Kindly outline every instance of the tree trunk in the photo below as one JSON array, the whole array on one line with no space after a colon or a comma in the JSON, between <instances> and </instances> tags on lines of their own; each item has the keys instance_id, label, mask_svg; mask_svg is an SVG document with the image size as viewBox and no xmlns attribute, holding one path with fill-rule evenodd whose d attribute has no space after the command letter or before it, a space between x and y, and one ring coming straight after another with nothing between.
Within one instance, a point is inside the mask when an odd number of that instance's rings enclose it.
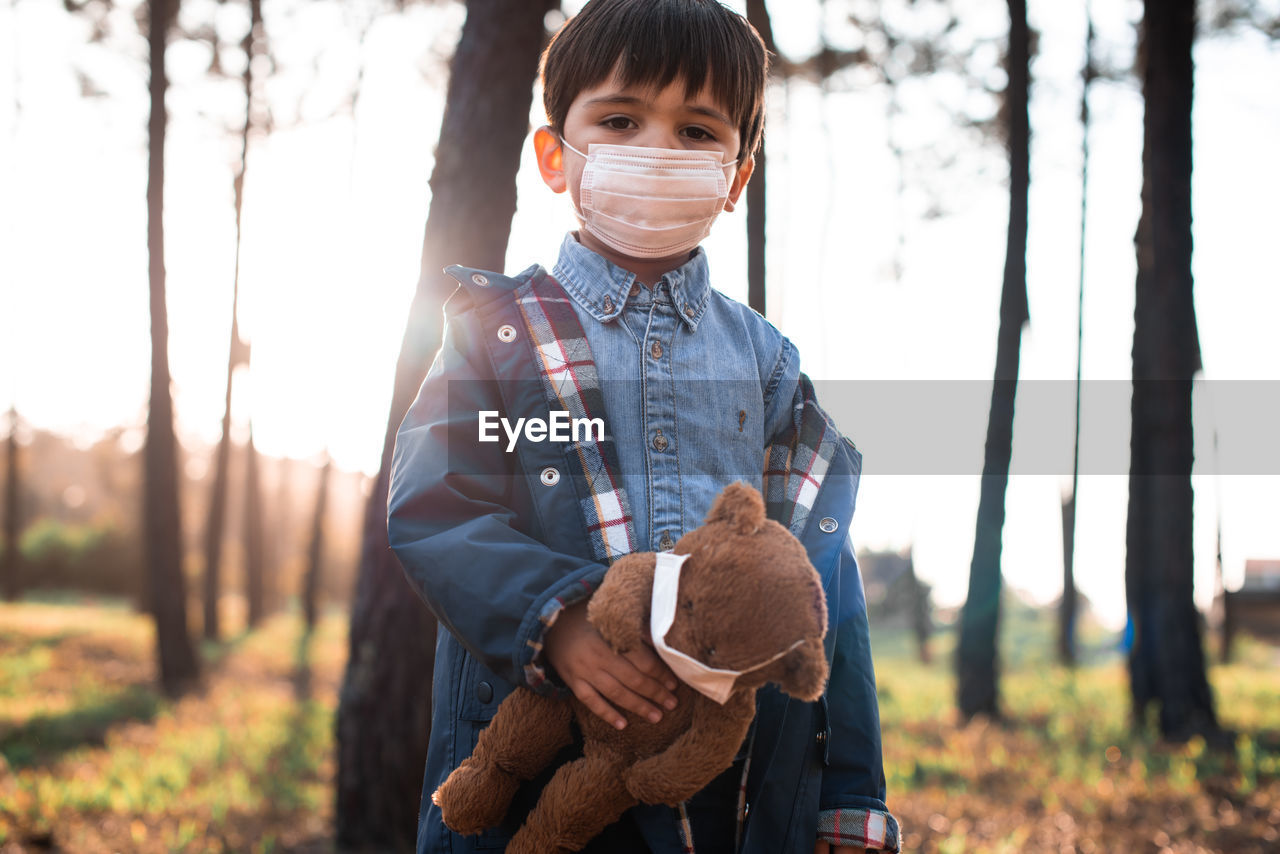
<instances>
[{"instance_id":1,"label":"tree trunk","mask_svg":"<svg viewBox=\"0 0 1280 854\"><path fill-rule=\"evenodd\" d=\"M1026 255L1029 178L1029 40L1025 0L1009 0L1010 36L1008 66L1009 81L1005 105L1009 121L1010 179L1010 214L1001 303L996 362L985 449L984 466L967 598L962 610L960 640L957 650L958 708L965 721L978 714L999 717L997 641L1002 580L1000 566L1005 508L1004 503L1011 457L1014 408L1022 329L1029 319L1026 291Z\"/></svg>"},{"instance_id":2,"label":"tree trunk","mask_svg":"<svg viewBox=\"0 0 1280 854\"><path fill-rule=\"evenodd\" d=\"M289 458L284 457L277 460L275 492L272 502L273 513L269 536L264 538L265 557L267 572L266 608L270 614L283 610L285 605L284 577L293 549L293 502L291 490L293 461Z\"/></svg>"},{"instance_id":3,"label":"tree trunk","mask_svg":"<svg viewBox=\"0 0 1280 854\"><path fill-rule=\"evenodd\" d=\"M20 496L19 454L17 436L19 421L17 410L14 405L9 411L9 431L6 443L6 455L7 459L4 490L3 553L0 557L0 586L3 590L3 596L6 601L15 601L18 597L20 586L20 572L21 554L20 550L21 518L19 504Z\"/></svg>"},{"instance_id":4,"label":"tree trunk","mask_svg":"<svg viewBox=\"0 0 1280 854\"><path fill-rule=\"evenodd\" d=\"M462 262L472 266L501 270L516 200L515 178L526 133L539 52L545 40L544 17L555 0L469 0L462 36L453 60L431 187L432 197L423 244L421 273L402 343L380 468L365 513L362 553L349 635L350 651L337 719L338 766L336 820L339 845L412 847L430 722L435 623L412 589L387 545L386 512L390 459L397 427L412 400L442 339L442 303L453 285L440 271L446 263Z\"/></svg>"},{"instance_id":5,"label":"tree trunk","mask_svg":"<svg viewBox=\"0 0 1280 854\"><path fill-rule=\"evenodd\" d=\"M1087 202L1090 148L1089 144L1090 120L1089 95L1092 82L1097 76L1093 61L1094 33L1091 13L1086 2L1086 26L1085 61L1082 73L1081 119L1082 141L1080 238L1079 249L1077 347L1072 481L1070 496L1062 504L1064 558L1063 565L1063 591L1059 609L1058 657L1063 666L1074 667L1077 662L1076 649L1076 629L1078 598L1074 578L1074 547L1079 474L1079 441L1081 417L1083 314L1086 267Z\"/></svg>"},{"instance_id":6,"label":"tree trunk","mask_svg":"<svg viewBox=\"0 0 1280 854\"><path fill-rule=\"evenodd\" d=\"M261 500L260 459L255 446L251 428L246 448L244 517L243 522L245 584L247 605L247 628L252 629L258 627L265 616L265 575L263 541L263 515L265 511Z\"/></svg>"},{"instance_id":7,"label":"tree trunk","mask_svg":"<svg viewBox=\"0 0 1280 854\"><path fill-rule=\"evenodd\" d=\"M755 165L752 177L747 187L748 295L748 305L763 316L766 312L766 219L767 197L767 159L763 138L759 149L755 154ZM764 0L748 0L746 10L749 23L756 29L770 54L776 56L776 51L769 13Z\"/></svg>"},{"instance_id":8,"label":"tree trunk","mask_svg":"<svg viewBox=\"0 0 1280 854\"><path fill-rule=\"evenodd\" d=\"M198 663L188 630L178 483L177 447L174 431L168 355L168 330L165 285L163 202L167 80L164 66L167 35L177 5L170 0L150 0L148 33L150 72L149 164L147 193L151 343L151 366L150 407L144 457L144 524L150 608L156 622L156 640L160 677L164 690L172 696L180 693L198 678Z\"/></svg>"},{"instance_id":9,"label":"tree trunk","mask_svg":"<svg viewBox=\"0 0 1280 854\"><path fill-rule=\"evenodd\" d=\"M317 489L313 522L308 550L307 566L302 591L302 606L307 632L313 631L317 619L318 591L323 555L323 537L330 476L332 467L332 459L326 456L325 464L320 472Z\"/></svg>"},{"instance_id":10,"label":"tree trunk","mask_svg":"<svg viewBox=\"0 0 1280 854\"><path fill-rule=\"evenodd\" d=\"M1126 587L1134 634L1130 663L1134 723L1142 725L1151 706L1158 703L1160 731L1166 739L1181 741L1196 733L1216 735L1219 730L1206 674L1200 620L1193 598L1191 381L1200 364L1193 300L1191 215L1193 47L1196 22L1195 0L1170 0L1158 4L1147 0L1143 22L1144 100L1143 206L1136 239L1138 267L1136 282L1129 513L1127 528Z\"/></svg>"},{"instance_id":11,"label":"tree trunk","mask_svg":"<svg viewBox=\"0 0 1280 854\"><path fill-rule=\"evenodd\" d=\"M220 571L229 477L232 387L236 366L248 364L249 350L238 331L238 302L241 262L243 192L253 112L253 82L252 61L257 33L262 23L261 0L250 0L251 25L241 44L246 56L245 70L242 77L245 100L245 115L241 135L240 157L233 183L236 233L231 325L222 431L215 459L214 480L206 529L206 545L204 583L204 637L216 641L220 635L218 604L221 592Z\"/></svg>"},{"instance_id":12,"label":"tree trunk","mask_svg":"<svg viewBox=\"0 0 1280 854\"><path fill-rule=\"evenodd\" d=\"M913 552L908 551L908 566L909 580L912 587L912 609L911 618L913 631L916 637L919 662L926 665L931 663L930 636L932 630L929 599L929 589L919 579L914 567Z\"/></svg>"}]
</instances>

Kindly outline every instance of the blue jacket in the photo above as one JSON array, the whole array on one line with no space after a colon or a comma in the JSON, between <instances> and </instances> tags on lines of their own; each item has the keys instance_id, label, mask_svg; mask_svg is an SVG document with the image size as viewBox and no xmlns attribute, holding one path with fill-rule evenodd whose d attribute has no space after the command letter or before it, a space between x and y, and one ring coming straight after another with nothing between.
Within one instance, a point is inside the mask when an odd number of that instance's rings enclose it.
<instances>
[{"instance_id":1,"label":"blue jacket","mask_svg":"<svg viewBox=\"0 0 1280 854\"><path fill-rule=\"evenodd\" d=\"M509 419L548 416L530 346L503 346L505 325L520 328L522 321L511 292L542 269L534 267L515 277L455 267L449 270L462 284L446 305L447 324L443 344L397 435L389 497L389 539L410 581L440 622L434 675L432 725L418 829L418 852L465 852L502 849L512 827L463 838L447 830L429 796L468 754L501 700L525 679L544 630L539 616L555 598L565 603L580 600L598 585L607 568L594 560L572 480L547 474L570 470L564 445L521 441L514 454L476 442L478 411L499 410ZM898 827L886 809L877 702L862 584L848 534L861 470L861 456L849 441L840 442L799 536L824 581L830 613L827 646L832 675L825 696L817 703L800 703L770 688L760 691L747 797L750 806L741 850L771 854L812 851L821 819L828 838L832 822L878 826L889 850L897 850ZM643 806L631 811L650 848L658 854L683 852L673 809ZM536 689L557 690L549 681ZM840 835L848 845L858 838Z\"/></svg>"}]
</instances>

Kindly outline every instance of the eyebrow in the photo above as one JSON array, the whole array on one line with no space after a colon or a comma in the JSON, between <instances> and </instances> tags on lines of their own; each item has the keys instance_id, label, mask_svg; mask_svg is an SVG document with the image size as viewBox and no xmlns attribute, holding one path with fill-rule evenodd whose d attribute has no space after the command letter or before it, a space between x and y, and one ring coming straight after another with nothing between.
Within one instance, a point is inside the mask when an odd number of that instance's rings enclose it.
<instances>
[{"instance_id":1,"label":"eyebrow","mask_svg":"<svg viewBox=\"0 0 1280 854\"><path fill-rule=\"evenodd\" d=\"M589 99L583 107L616 105L629 106L641 106L646 103L643 99L636 96L624 95L610 95ZM735 124L723 113L708 107L697 105L685 105L683 109L696 114L703 115L716 120L732 128Z\"/></svg>"}]
</instances>

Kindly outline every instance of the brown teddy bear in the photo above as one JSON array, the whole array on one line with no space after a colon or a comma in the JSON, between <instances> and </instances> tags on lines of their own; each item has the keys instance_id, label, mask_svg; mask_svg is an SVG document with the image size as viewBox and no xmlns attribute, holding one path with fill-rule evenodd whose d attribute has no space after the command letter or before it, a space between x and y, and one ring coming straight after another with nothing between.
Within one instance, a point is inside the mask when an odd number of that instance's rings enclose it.
<instances>
[{"instance_id":1,"label":"brown teddy bear","mask_svg":"<svg viewBox=\"0 0 1280 854\"><path fill-rule=\"evenodd\" d=\"M604 639L620 654L650 642L681 679L676 694L679 704L656 724L627 712L627 727L617 731L574 698L556 700L519 687L503 701L473 752L432 795L447 825L456 832L473 835L501 822L520 783L537 775L574 739L573 724L581 730L584 756L560 767L506 850L511 854L577 851L636 803L676 805L693 795L731 765L754 716L756 690L770 681L792 696L808 702L819 698L829 674L822 641L828 625L821 582L800 542L778 523L767 519L760 493L745 484L735 482L718 495L704 525L684 535L670 553L633 553L614 562L588 606L588 618Z\"/></svg>"}]
</instances>

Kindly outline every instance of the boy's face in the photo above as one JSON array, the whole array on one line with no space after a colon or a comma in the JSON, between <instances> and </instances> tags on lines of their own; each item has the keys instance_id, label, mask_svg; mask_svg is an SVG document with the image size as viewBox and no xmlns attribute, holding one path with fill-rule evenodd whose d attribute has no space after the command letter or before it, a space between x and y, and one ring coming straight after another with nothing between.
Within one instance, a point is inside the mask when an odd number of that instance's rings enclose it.
<instances>
[{"instance_id":1,"label":"boy's face","mask_svg":"<svg viewBox=\"0 0 1280 854\"><path fill-rule=\"evenodd\" d=\"M649 87L623 87L615 75L594 88L581 91L571 104L564 123L564 139L573 147L587 154L592 143L717 152L723 164L739 158L740 133L725 109L709 95L709 86L686 98L684 80L677 80L660 90ZM534 142L542 179L555 193L569 191L577 211L585 158L565 148L552 130L544 126L535 133ZM584 228L578 234L583 245L637 273L637 264L674 263L670 270L687 260L688 252L671 259L631 259L603 246ZM747 155L733 167L725 211L732 211L754 167L754 159Z\"/></svg>"}]
</instances>

